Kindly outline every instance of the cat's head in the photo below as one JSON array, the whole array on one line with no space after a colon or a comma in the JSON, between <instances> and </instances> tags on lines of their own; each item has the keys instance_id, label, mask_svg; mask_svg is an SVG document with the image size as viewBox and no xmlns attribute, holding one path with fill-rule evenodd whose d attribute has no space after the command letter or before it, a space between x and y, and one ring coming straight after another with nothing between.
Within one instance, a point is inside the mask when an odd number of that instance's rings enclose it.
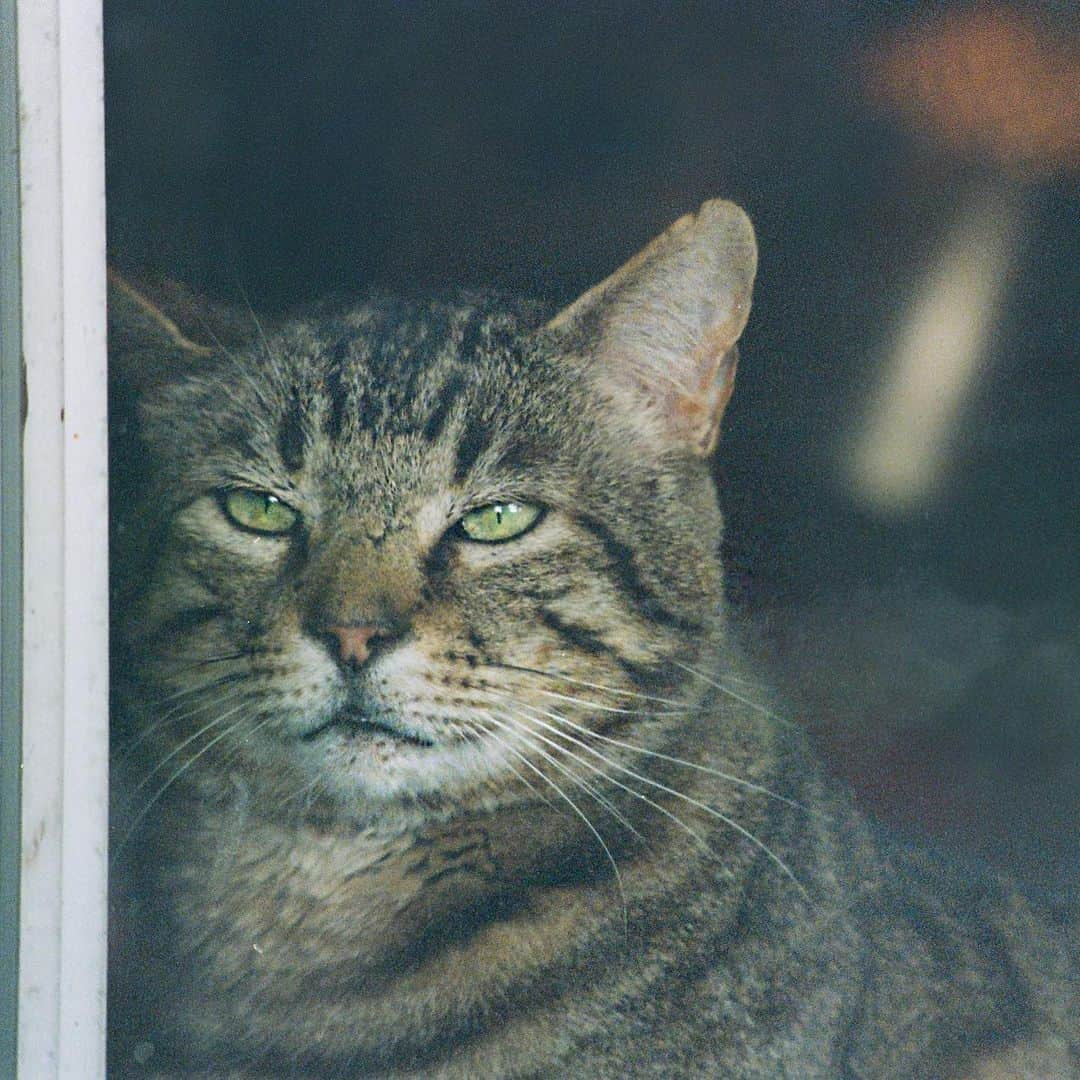
<instances>
[{"instance_id":1,"label":"cat's head","mask_svg":"<svg viewBox=\"0 0 1080 1080\"><path fill-rule=\"evenodd\" d=\"M120 281L114 291L113 358L124 403L135 393L138 409L117 439L114 596L119 697L125 702L117 753L139 761L137 802L145 805L170 784L221 789L230 777L266 808L313 805L353 819L390 814L391 808L530 801L566 769L586 777L590 745L617 756L620 744L662 746L675 716L703 690L689 670L721 638L721 521L707 463L734 378L736 343L747 319L757 254L751 225L741 209L719 200L682 219L619 271L545 324L532 307L482 298L423 302L381 298L338 311L219 341L209 329L197 339Z\"/></svg>"}]
</instances>

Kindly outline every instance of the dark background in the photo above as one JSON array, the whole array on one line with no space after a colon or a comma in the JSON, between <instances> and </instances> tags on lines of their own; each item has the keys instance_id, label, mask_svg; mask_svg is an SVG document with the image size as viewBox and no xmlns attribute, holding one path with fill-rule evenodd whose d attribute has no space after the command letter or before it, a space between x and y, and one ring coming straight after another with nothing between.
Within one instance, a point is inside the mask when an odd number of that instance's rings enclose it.
<instances>
[{"instance_id":1,"label":"dark background","mask_svg":"<svg viewBox=\"0 0 1080 1080\"><path fill-rule=\"evenodd\" d=\"M732 594L775 681L870 808L1059 891L1077 887L1080 792L1078 569L1077 339L1075 178L1062 171L1027 185L1021 248L981 379L952 433L945 483L919 504L895 515L865 510L844 481L844 454L907 300L961 205L994 169L986 160L952 155L922 140L867 90L870 56L892 33L965 6L846 2L669 4L439 2L110 3L106 3L106 118L111 260L127 271L154 268L209 294L275 313L329 291L466 285L518 290L565 302L603 277L674 219L715 194L741 202L758 227L761 260L755 305L717 465L728 522ZM1064 3L1018 9L1058 40L1070 31Z\"/></svg>"}]
</instances>

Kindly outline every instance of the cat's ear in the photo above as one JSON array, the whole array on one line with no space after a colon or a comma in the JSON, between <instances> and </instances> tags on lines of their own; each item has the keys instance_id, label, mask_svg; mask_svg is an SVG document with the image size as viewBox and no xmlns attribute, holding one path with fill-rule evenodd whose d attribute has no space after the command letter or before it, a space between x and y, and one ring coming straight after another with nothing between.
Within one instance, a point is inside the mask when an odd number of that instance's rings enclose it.
<instances>
[{"instance_id":1,"label":"cat's ear","mask_svg":"<svg viewBox=\"0 0 1080 1080\"><path fill-rule=\"evenodd\" d=\"M250 314L246 316L231 307L211 303L180 284L166 279L146 278L135 282L110 268L108 272L108 320L110 372L116 380L133 390L155 386L207 363L213 355L242 345L255 336L258 325Z\"/></svg>"},{"instance_id":2,"label":"cat's ear","mask_svg":"<svg viewBox=\"0 0 1080 1080\"><path fill-rule=\"evenodd\" d=\"M736 344L747 322L757 258L754 230L746 214L732 202L716 200L705 203L696 214L685 215L608 279L588 291L548 324L547 331L562 339L565 348L585 357L602 390L622 407L634 409L651 428L702 457L713 452L723 412L732 393L737 357Z\"/></svg>"}]
</instances>

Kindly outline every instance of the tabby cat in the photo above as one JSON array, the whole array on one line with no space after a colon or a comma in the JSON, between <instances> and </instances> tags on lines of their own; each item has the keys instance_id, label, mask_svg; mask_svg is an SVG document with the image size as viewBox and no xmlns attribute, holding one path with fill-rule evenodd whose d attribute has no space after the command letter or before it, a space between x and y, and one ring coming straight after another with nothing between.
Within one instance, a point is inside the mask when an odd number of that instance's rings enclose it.
<instances>
[{"instance_id":1,"label":"tabby cat","mask_svg":"<svg viewBox=\"0 0 1080 1080\"><path fill-rule=\"evenodd\" d=\"M1066 943L1006 887L888 843L855 812L745 668L725 610L719 551L723 527L709 462L732 385L756 267L755 234L741 209L718 200L680 220L623 268L552 319L535 305L481 296L417 300L384 297L246 334L232 321L171 314L119 279L113 288L112 363L121 388L114 399L115 807L111 1067L114 1076L297 1077L1067 1077L1077 1066L1077 1027Z\"/></svg>"}]
</instances>

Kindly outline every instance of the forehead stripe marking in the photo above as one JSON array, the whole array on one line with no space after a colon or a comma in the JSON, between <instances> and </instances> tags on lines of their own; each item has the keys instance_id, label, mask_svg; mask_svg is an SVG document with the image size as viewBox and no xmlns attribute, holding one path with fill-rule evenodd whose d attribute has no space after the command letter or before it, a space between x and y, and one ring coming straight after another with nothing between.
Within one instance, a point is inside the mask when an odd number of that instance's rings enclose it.
<instances>
[{"instance_id":1,"label":"forehead stripe marking","mask_svg":"<svg viewBox=\"0 0 1080 1080\"><path fill-rule=\"evenodd\" d=\"M488 329L488 324L490 320L490 311L481 306L471 312L464 325L458 353L461 358L467 361L471 360L479 350Z\"/></svg>"},{"instance_id":2,"label":"forehead stripe marking","mask_svg":"<svg viewBox=\"0 0 1080 1080\"><path fill-rule=\"evenodd\" d=\"M325 386L329 404L325 428L329 438L334 441L339 437L343 426L348 389L344 379L344 371L348 358L351 344L357 335L354 334L338 342L331 354L326 376Z\"/></svg>"},{"instance_id":3,"label":"forehead stripe marking","mask_svg":"<svg viewBox=\"0 0 1080 1080\"><path fill-rule=\"evenodd\" d=\"M423 435L428 442L435 443L441 436L453 407L460 396L465 386L465 379L461 371L456 371L447 380L439 392L439 399L438 403L430 415L423 429Z\"/></svg>"},{"instance_id":4,"label":"forehead stripe marking","mask_svg":"<svg viewBox=\"0 0 1080 1080\"><path fill-rule=\"evenodd\" d=\"M298 388L294 388L280 426L277 443L279 452L285 467L292 471L299 470L303 463L305 444L305 434L303 422L304 409Z\"/></svg>"},{"instance_id":5,"label":"forehead stripe marking","mask_svg":"<svg viewBox=\"0 0 1080 1080\"><path fill-rule=\"evenodd\" d=\"M490 444L491 432L480 427L478 423L472 422L466 424L457 449L454 472L454 480L459 483L463 481L477 460Z\"/></svg>"}]
</instances>

